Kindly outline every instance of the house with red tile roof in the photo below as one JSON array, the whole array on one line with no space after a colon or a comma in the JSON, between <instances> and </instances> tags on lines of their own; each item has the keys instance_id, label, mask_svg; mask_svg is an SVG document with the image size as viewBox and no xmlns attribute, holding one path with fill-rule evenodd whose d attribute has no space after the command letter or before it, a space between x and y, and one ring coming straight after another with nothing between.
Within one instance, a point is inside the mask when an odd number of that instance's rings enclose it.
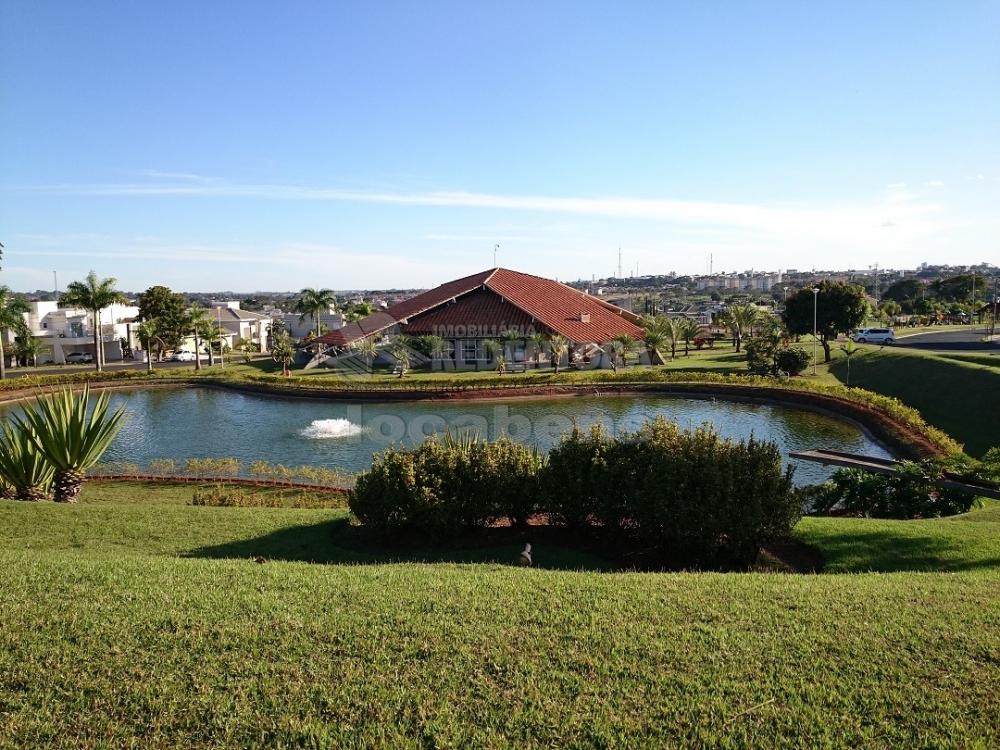
<instances>
[{"instance_id":1,"label":"house with red tile roof","mask_svg":"<svg viewBox=\"0 0 1000 750\"><path fill-rule=\"evenodd\" d=\"M363 339L374 337L379 340L395 335L420 336L439 336L447 342L447 351L438 356L455 369L478 369L492 366L493 360L484 343L488 338L505 340L508 363L547 361L547 352L528 352L531 335L562 336L568 341L568 361L588 360L599 353L599 348L624 334L639 340L643 334L638 316L589 294L552 280L503 268L494 268L443 284L309 342L309 346L322 345L328 347L330 354L346 351Z\"/></svg>"}]
</instances>

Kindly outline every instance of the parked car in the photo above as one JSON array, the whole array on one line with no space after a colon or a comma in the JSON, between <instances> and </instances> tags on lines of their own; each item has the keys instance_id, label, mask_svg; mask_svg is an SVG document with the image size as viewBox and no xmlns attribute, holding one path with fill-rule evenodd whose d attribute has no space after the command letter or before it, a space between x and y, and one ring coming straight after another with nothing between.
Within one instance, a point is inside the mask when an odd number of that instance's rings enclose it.
<instances>
[{"instance_id":1,"label":"parked car","mask_svg":"<svg viewBox=\"0 0 1000 750\"><path fill-rule=\"evenodd\" d=\"M95 360L92 354L84 352L73 352L65 355L65 363L70 364L91 363Z\"/></svg>"},{"instance_id":2,"label":"parked car","mask_svg":"<svg viewBox=\"0 0 1000 750\"><path fill-rule=\"evenodd\" d=\"M188 351L175 351L171 357L171 361L186 362L194 362L196 358L195 353Z\"/></svg>"},{"instance_id":3,"label":"parked car","mask_svg":"<svg viewBox=\"0 0 1000 750\"><path fill-rule=\"evenodd\" d=\"M850 338L857 343L870 343L893 344L896 338L893 328L864 328L856 331Z\"/></svg>"}]
</instances>

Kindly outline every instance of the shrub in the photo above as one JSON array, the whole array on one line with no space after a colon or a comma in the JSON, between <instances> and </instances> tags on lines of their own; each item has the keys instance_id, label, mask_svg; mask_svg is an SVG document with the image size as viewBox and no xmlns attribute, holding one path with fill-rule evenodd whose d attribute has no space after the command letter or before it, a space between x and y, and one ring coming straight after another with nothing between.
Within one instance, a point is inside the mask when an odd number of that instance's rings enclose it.
<instances>
[{"instance_id":1,"label":"shrub","mask_svg":"<svg viewBox=\"0 0 1000 750\"><path fill-rule=\"evenodd\" d=\"M193 476L204 476L208 477L225 476L238 476L240 469L240 461L235 458L192 458L185 461L184 473Z\"/></svg>"},{"instance_id":2,"label":"shrub","mask_svg":"<svg viewBox=\"0 0 1000 750\"><path fill-rule=\"evenodd\" d=\"M467 529L486 526L501 518L507 518L516 523L524 522L535 510L535 484L542 461L537 452L506 438L492 443L477 439L457 440L448 436L443 440L430 438L413 450L390 448L373 458L372 468L359 476L349 496L349 507L360 521L383 533L418 531L440 538L450 536Z\"/></svg>"},{"instance_id":3,"label":"shrub","mask_svg":"<svg viewBox=\"0 0 1000 750\"><path fill-rule=\"evenodd\" d=\"M812 511L818 513L834 513L863 517L899 519L931 518L967 512L975 501L973 493L936 487L935 481L943 476L942 469L931 461L919 462L902 462L892 474L876 474L854 469L839 469L830 481L818 487L812 494Z\"/></svg>"},{"instance_id":4,"label":"shrub","mask_svg":"<svg viewBox=\"0 0 1000 750\"><path fill-rule=\"evenodd\" d=\"M799 501L792 489L791 469L783 471L777 444L755 440L737 441L721 439L708 425L689 432L658 417L637 431L612 440L595 428L588 437L576 430L551 452L543 481L546 491L543 502L552 509L555 520L574 526L594 525L610 540L630 543L646 560L674 565L706 565L724 567L745 567L754 561L762 544L787 535L799 515Z\"/></svg>"},{"instance_id":5,"label":"shrub","mask_svg":"<svg viewBox=\"0 0 1000 750\"><path fill-rule=\"evenodd\" d=\"M811 357L808 352L800 348L792 347L787 347L780 350L775 357L775 363L779 370L784 372L791 376L796 376L800 374L807 368L811 361Z\"/></svg>"}]
</instances>

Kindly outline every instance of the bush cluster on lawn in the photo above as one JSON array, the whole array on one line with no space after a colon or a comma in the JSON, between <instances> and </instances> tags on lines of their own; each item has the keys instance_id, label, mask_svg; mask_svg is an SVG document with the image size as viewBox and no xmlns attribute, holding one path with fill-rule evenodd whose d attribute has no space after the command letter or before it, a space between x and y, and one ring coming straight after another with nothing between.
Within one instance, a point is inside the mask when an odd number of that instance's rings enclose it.
<instances>
[{"instance_id":1,"label":"bush cluster on lawn","mask_svg":"<svg viewBox=\"0 0 1000 750\"><path fill-rule=\"evenodd\" d=\"M448 436L441 440L430 438L413 450L390 448L373 458L372 469L359 476L349 498L351 510L362 523L384 533L408 531L422 532L440 538L478 527L484 527L504 518L516 524L525 522L535 509L538 478L543 462L538 452L508 439L489 442L472 437L463 439Z\"/></svg>"},{"instance_id":2,"label":"bush cluster on lawn","mask_svg":"<svg viewBox=\"0 0 1000 750\"><path fill-rule=\"evenodd\" d=\"M752 563L763 544L788 534L800 513L800 501L792 486L791 469L782 470L780 453L774 443L755 440L735 441L723 439L707 426L689 432L659 417L635 432L612 438L597 427L590 431L572 430L544 461L535 452L507 439L493 443L428 440L413 450L390 449L375 458L371 471L361 475L349 497L350 508L362 523L382 532L410 532L441 538L507 518L518 524L534 514L545 514L554 523L621 547L640 561L682 566L744 567Z\"/></svg>"},{"instance_id":3,"label":"bush cluster on lawn","mask_svg":"<svg viewBox=\"0 0 1000 750\"><path fill-rule=\"evenodd\" d=\"M808 499L813 512L824 514L833 513L852 516L893 519L935 518L967 512L976 500L972 493L951 489L943 489L936 486L934 481L944 476L940 466L930 461L920 462L902 462L892 474L875 474L856 469L839 469L831 480L810 490Z\"/></svg>"}]
</instances>

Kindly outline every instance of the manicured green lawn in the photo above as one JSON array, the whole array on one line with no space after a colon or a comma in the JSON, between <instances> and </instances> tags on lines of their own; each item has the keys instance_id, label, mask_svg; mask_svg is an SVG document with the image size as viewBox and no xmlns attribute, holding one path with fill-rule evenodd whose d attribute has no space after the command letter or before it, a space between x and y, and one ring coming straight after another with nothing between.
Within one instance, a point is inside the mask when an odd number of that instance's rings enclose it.
<instances>
[{"instance_id":1,"label":"manicured green lawn","mask_svg":"<svg viewBox=\"0 0 1000 750\"><path fill-rule=\"evenodd\" d=\"M1000 682L1000 566L996 549L1000 516L996 506L948 521L880 522L809 519L798 528L802 537L819 545L831 566L841 570L896 569L895 574L799 574L617 573L454 563L332 564L363 561L356 547L338 547L344 512L336 509L206 508L186 506L192 488L91 483L78 507L0 501L0 747L665 747L994 747L1000 739L995 702ZM938 567L961 572L911 572Z\"/></svg>"}]
</instances>

